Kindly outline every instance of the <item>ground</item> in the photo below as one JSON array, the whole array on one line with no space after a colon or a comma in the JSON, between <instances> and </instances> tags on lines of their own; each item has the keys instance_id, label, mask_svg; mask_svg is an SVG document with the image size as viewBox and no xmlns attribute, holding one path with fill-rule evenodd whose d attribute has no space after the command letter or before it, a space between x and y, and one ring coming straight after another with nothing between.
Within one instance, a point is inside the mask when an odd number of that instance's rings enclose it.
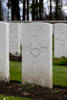
<instances>
[{"instance_id":1,"label":"ground","mask_svg":"<svg viewBox=\"0 0 67 100\"><path fill-rule=\"evenodd\" d=\"M46 100L44 99L49 100L67 100L67 65L64 65L61 61L61 63L59 66L58 63L55 59L55 62L53 66L53 82L54 88L52 89L45 88L38 86L33 87L32 85L25 84L27 85L23 86L25 85L21 85L21 83L14 83L13 82L11 83L7 84L9 83L3 83L5 82L1 83L0 81L0 94L3 94L1 95L0 96L0 100L33 100L31 99L36 100ZM22 76L21 78L22 74L22 64L21 62L11 61L10 62L10 78L11 80L15 80L14 82L15 82L19 81L20 82L22 81ZM65 62L64 62L65 64L67 63ZM18 97L18 98L16 97L17 95ZM4 96L5 95L7 96Z\"/></svg>"},{"instance_id":2,"label":"ground","mask_svg":"<svg viewBox=\"0 0 67 100\"><path fill-rule=\"evenodd\" d=\"M63 86L67 86L67 66L54 65L53 68L53 85ZM22 76L21 78L22 74L22 63L20 62L11 61L10 64L10 79L13 80L22 81Z\"/></svg>"},{"instance_id":3,"label":"ground","mask_svg":"<svg viewBox=\"0 0 67 100\"><path fill-rule=\"evenodd\" d=\"M29 100L30 97L30 100L46 100L44 99L49 100L67 100L67 89L54 88L52 89L44 88L40 86L32 84L26 84L28 83L24 84L14 83L12 82L8 83L0 82L0 94L2 94L8 96L22 97L22 100L24 100L24 96L26 99L27 100ZM8 97L11 98L13 97Z\"/></svg>"},{"instance_id":4,"label":"ground","mask_svg":"<svg viewBox=\"0 0 67 100\"><path fill-rule=\"evenodd\" d=\"M41 100L44 100L44 98L48 98L45 100L67 100L67 88L66 90L67 86L67 66L65 66L62 64L61 66L56 64L56 62L53 66L53 83L54 87L53 89L43 88L44 87L37 86L34 88L30 85L31 86L27 87L29 85L23 86L22 85L22 90L20 86L21 86L21 82L19 85L19 83L14 84L16 83L8 83L10 84L6 83L7 84L3 83L0 83L0 94L3 94L1 95L0 96L0 100L32 100L33 97L33 100L37 100L37 98ZM10 62L10 79L13 80L17 80L14 82L19 81L20 83L22 80L22 76L21 78L22 74L21 76L22 72L21 74L22 70L22 64L21 62L11 61ZM16 96L20 97L22 98L17 98ZM21 90L21 91L20 93L19 90ZM6 91L7 89L7 93ZM31 92L33 93L30 93ZM5 95L7 96L4 96ZM27 98L24 98L25 97Z\"/></svg>"}]
</instances>

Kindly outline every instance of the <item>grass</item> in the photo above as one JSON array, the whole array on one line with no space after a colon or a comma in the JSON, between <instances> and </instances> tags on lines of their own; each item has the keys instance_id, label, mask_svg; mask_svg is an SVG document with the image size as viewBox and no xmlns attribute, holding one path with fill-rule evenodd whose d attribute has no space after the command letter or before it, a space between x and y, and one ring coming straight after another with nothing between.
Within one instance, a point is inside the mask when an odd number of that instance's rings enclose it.
<instances>
[{"instance_id":1,"label":"grass","mask_svg":"<svg viewBox=\"0 0 67 100\"><path fill-rule=\"evenodd\" d=\"M10 61L10 80L18 81L22 81L22 63L20 62Z\"/></svg>"},{"instance_id":2,"label":"grass","mask_svg":"<svg viewBox=\"0 0 67 100\"><path fill-rule=\"evenodd\" d=\"M65 67L66 66L62 66L54 65L53 70L53 84L55 85L64 86L62 87L67 86L67 66Z\"/></svg>"},{"instance_id":3,"label":"grass","mask_svg":"<svg viewBox=\"0 0 67 100\"><path fill-rule=\"evenodd\" d=\"M53 84L56 85L63 86L67 86L67 66L63 66L55 65L53 67ZM22 74L22 64L19 62L15 62L11 61L10 64L10 79L13 80L22 81L22 76L21 78Z\"/></svg>"},{"instance_id":4,"label":"grass","mask_svg":"<svg viewBox=\"0 0 67 100\"><path fill-rule=\"evenodd\" d=\"M52 44L53 48L52 46L53 56L53 85L56 85L65 87L66 86L67 88L67 58L63 57L62 57L58 59L59 58L54 58L54 34L53 36L52 40L53 38Z\"/></svg>"},{"instance_id":5,"label":"grass","mask_svg":"<svg viewBox=\"0 0 67 100\"><path fill-rule=\"evenodd\" d=\"M0 100L32 100L28 98L22 98L16 97L10 96L12 97L8 96L0 95Z\"/></svg>"}]
</instances>

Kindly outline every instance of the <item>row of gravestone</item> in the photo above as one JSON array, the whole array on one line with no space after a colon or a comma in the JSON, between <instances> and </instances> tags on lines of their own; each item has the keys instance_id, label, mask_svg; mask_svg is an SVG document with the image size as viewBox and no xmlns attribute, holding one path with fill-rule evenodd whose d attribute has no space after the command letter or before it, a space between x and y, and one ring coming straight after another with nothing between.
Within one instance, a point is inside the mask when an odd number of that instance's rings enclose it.
<instances>
[{"instance_id":1,"label":"row of gravestone","mask_svg":"<svg viewBox=\"0 0 67 100\"><path fill-rule=\"evenodd\" d=\"M52 26L52 32L53 30L54 29L54 36L55 34L54 39L54 45L55 43L54 48L55 46L54 50L54 54L55 58L59 58L63 56L67 57L66 47L67 39L66 40L67 36L66 34L67 32L67 24L63 24L59 23L60 24L54 24L54 28ZM9 37L9 44L10 42L9 48L9 52L13 54L20 53L20 39L22 42L22 35L20 29L20 25L22 24L18 23L10 23L9 26L9 34L10 32ZM59 51L62 50L61 52Z\"/></svg>"},{"instance_id":2,"label":"row of gravestone","mask_svg":"<svg viewBox=\"0 0 67 100\"><path fill-rule=\"evenodd\" d=\"M65 24L55 24L53 29L53 25L52 25L48 23L39 22L25 23L10 23L0 22L0 80L3 81L8 81L10 80L9 75L10 77L9 70L9 52L15 53L16 52L20 53L20 38L21 36L22 48L22 82L25 83L25 82L32 83L46 87L52 88L52 36L53 30L54 28L55 38L55 56L57 57L61 57L64 53L66 57L66 55L64 51L66 50L66 46L67 40L66 41L67 34L66 36L67 25Z\"/></svg>"}]
</instances>

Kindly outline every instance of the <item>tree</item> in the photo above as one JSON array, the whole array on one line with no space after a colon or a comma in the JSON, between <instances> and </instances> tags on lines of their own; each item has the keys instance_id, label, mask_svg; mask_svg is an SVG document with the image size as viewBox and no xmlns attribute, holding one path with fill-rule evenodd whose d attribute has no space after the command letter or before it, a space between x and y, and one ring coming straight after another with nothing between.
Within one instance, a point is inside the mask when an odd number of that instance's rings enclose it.
<instances>
[{"instance_id":1,"label":"tree","mask_svg":"<svg viewBox=\"0 0 67 100\"><path fill-rule=\"evenodd\" d=\"M36 20L38 20L38 11L39 7L38 4L38 0L36 0Z\"/></svg>"},{"instance_id":2,"label":"tree","mask_svg":"<svg viewBox=\"0 0 67 100\"><path fill-rule=\"evenodd\" d=\"M14 20L20 20L20 13L19 4L19 0L9 0L8 2L12 3L11 4L11 19Z\"/></svg>"},{"instance_id":3,"label":"tree","mask_svg":"<svg viewBox=\"0 0 67 100\"><path fill-rule=\"evenodd\" d=\"M50 12L49 15L51 21L52 19L52 0L50 0Z\"/></svg>"},{"instance_id":4,"label":"tree","mask_svg":"<svg viewBox=\"0 0 67 100\"><path fill-rule=\"evenodd\" d=\"M26 7L25 9L26 0L23 0L23 21L25 21L25 19Z\"/></svg>"},{"instance_id":5,"label":"tree","mask_svg":"<svg viewBox=\"0 0 67 100\"><path fill-rule=\"evenodd\" d=\"M2 19L2 9L1 0L0 1L0 22Z\"/></svg>"},{"instance_id":6,"label":"tree","mask_svg":"<svg viewBox=\"0 0 67 100\"><path fill-rule=\"evenodd\" d=\"M32 7L31 5L32 11L32 20L43 20L43 9L44 11L43 6L43 0L38 1L40 0L32 0Z\"/></svg>"},{"instance_id":7,"label":"tree","mask_svg":"<svg viewBox=\"0 0 67 100\"><path fill-rule=\"evenodd\" d=\"M35 18L35 0L32 0L32 19L34 22Z\"/></svg>"},{"instance_id":8,"label":"tree","mask_svg":"<svg viewBox=\"0 0 67 100\"><path fill-rule=\"evenodd\" d=\"M56 4L55 11L55 19L58 20L63 20L64 18L64 16L62 10L62 0L55 0Z\"/></svg>"},{"instance_id":9,"label":"tree","mask_svg":"<svg viewBox=\"0 0 67 100\"><path fill-rule=\"evenodd\" d=\"M43 0L40 0L39 3L39 20L43 20Z\"/></svg>"},{"instance_id":10,"label":"tree","mask_svg":"<svg viewBox=\"0 0 67 100\"><path fill-rule=\"evenodd\" d=\"M29 22L29 0L27 0L27 19Z\"/></svg>"},{"instance_id":11,"label":"tree","mask_svg":"<svg viewBox=\"0 0 67 100\"><path fill-rule=\"evenodd\" d=\"M59 18L59 1L61 0L56 0L55 3L56 1L55 13L55 19L58 20Z\"/></svg>"}]
</instances>

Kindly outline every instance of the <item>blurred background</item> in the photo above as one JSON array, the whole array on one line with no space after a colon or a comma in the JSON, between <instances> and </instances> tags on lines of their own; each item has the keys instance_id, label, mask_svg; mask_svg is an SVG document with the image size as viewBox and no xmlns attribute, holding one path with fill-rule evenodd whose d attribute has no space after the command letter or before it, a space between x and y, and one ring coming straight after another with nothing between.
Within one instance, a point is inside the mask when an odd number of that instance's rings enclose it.
<instances>
[{"instance_id":1,"label":"blurred background","mask_svg":"<svg viewBox=\"0 0 67 100\"><path fill-rule=\"evenodd\" d=\"M45 20L67 20L67 0L0 0L0 20L5 21L30 21Z\"/></svg>"}]
</instances>

